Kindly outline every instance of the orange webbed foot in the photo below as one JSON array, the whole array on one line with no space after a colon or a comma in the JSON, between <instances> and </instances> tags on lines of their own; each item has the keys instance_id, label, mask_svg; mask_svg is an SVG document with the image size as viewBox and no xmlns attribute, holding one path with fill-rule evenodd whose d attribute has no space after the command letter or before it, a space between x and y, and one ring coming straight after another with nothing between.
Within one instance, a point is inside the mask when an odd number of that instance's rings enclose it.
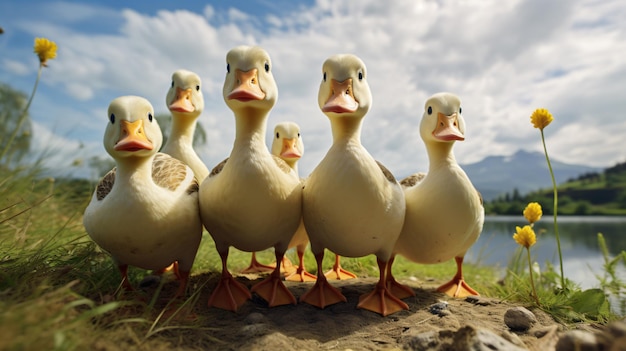
<instances>
[{"instance_id":1,"label":"orange webbed foot","mask_svg":"<svg viewBox=\"0 0 626 351\"><path fill-rule=\"evenodd\" d=\"M256 293L269 303L269 307L290 304L297 304L297 301L293 294L289 291L280 278L280 274L272 274L271 276L253 286L251 290Z\"/></svg>"},{"instance_id":2,"label":"orange webbed foot","mask_svg":"<svg viewBox=\"0 0 626 351\"><path fill-rule=\"evenodd\" d=\"M340 262L340 256L336 254L335 263L332 269L325 273L326 278L332 280L342 280L353 279L357 277L354 273L348 271L342 268Z\"/></svg>"},{"instance_id":3,"label":"orange webbed foot","mask_svg":"<svg viewBox=\"0 0 626 351\"><path fill-rule=\"evenodd\" d=\"M346 298L340 291L329 284L325 277L321 278L318 278L316 282L312 288L300 297L300 301L324 309L326 306L341 302L345 302L348 300Z\"/></svg>"},{"instance_id":4,"label":"orange webbed foot","mask_svg":"<svg viewBox=\"0 0 626 351\"><path fill-rule=\"evenodd\" d=\"M289 281L300 282L310 282L315 281L317 280L317 276L313 274L308 272L300 267L298 267L296 271L285 277L285 280Z\"/></svg>"},{"instance_id":5,"label":"orange webbed foot","mask_svg":"<svg viewBox=\"0 0 626 351\"><path fill-rule=\"evenodd\" d=\"M453 279L437 288L437 291L444 293L452 297L465 297L474 295L476 296L480 294L472 288L462 279Z\"/></svg>"},{"instance_id":6,"label":"orange webbed foot","mask_svg":"<svg viewBox=\"0 0 626 351\"><path fill-rule=\"evenodd\" d=\"M359 299L358 308L366 309L380 314L384 316L404 310L408 310L409 306L397 297L391 294L391 292L382 284L377 284L374 290L369 293L361 295Z\"/></svg>"},{"instance_id":7,"label":"orange webbed foot","mask_svg":"<svg viewBox=\"0 0 626 351\"><path fill-rule=\"evenodd\" d=\"M241 271L241 273L269 273L274 271L275 267L275 265L268 265L262 264L256 259L256 255L253 251L250 263L248 267Z\"/></svg>"},{"instance_id":8,"label":"orange webbed foot","mask_svg":"<svg viewBox=\"0 0 626 351\"><path fill-rule=\"evenodd\" d=\"M247 300L251 298L251 293L245 285L237 281L231 276L225 276L220 279L217 286L211 295L208 301L208 307L215 307L236 312L240 306L242 306Z\"/></svg>"}]
</instances>

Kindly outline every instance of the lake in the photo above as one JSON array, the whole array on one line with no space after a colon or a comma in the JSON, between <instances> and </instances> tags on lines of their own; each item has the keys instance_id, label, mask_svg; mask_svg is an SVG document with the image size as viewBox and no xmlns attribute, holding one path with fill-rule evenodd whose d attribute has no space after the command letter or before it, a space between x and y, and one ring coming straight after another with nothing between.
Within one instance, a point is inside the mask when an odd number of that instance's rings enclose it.
<instances>
[{"instance_id":1,"label":"lake","mask_svg":"<svg viewBox=\"0 0 626 351\"><path fill-rule=\"evenodd\" d=\"M564 275L585 289L600 286L595 275L602 275L604 260L597 241L597 233L603 233L612 258L626 248L626 217L574 216L558 216L558 223L563 259ZM486 216L483 231L479 239L466 255L466 261L480 265L500 267L504 270L519 246L512 238L515 231L515 226L523 226L528 224L522 215L518 216ZM537 235L537 243L531 247L531 258L540 264L544 270L546 261L552 262L556 271L559 272L559 261L552 216L545 215L539 222L535 223L534 228ZM621 277L626 280L626 271L624 265L620 265L619 272Z\"/></svg>"}]
</instances>

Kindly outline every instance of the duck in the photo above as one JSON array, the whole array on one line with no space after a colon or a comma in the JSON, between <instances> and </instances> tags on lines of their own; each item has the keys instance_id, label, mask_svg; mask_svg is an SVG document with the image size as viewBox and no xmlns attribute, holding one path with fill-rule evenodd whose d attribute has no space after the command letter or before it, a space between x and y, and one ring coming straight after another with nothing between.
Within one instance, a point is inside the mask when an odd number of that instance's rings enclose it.
<instances>
[{"instance_id":1,"label":"duck","mask_svg":"<svg viewBox=\"0 0 626 351\"><path fill-rule=\"evenodd\" d=\"M271 154L283 159L298 174L297 163L302 156L304 151L304 146L301 135L299 125L294 122L286 121L275 125L273 132L272 144L270 150ZM315 276L307 272L303 267L303 259L304 251L309 242L302 221L287 249L297 247L297 252L299 256L300 264L295 270L286 255L283 259L282 268L286 275L285 280L307 281L314 280ZM257 260L255 252L252 251L250 265L240 272L245 273L256 273L271 272L276 268L275 264L266 265L261 263Z\"/></svg>"},{"instance_id":2,"label":"duck","mask_svg":"<svg viewBox=\"0 0 626 351\"><path fill-rule=\"evenodd\" d=\"M407 304L390 293L386 283L387 265L404 222L405 202L402 188L390 171L374 159L362 144L360 138L363 118L371 107L372 97L367 80L366 66L360 58L352 54L338 54L328 58L322 65L322 78L318 94L318 104L321 110L330 120L333 142L325 156L306 179L303 191L303 220L317 264L317 279L313 287L300 297L300 301L321 308L335 303L347 301L344 295L330 284L321 269L325 248L341 256L360 257L376 254L380 275L379 280L372 292L361 295L357 307L375 312L385 316L408 308Z\"/></svg>"},{"instance_id":3,"label":"duck","mask_svg":"<svg viewBox=\"0 0 626 351\"><path fill-rule=\"evenodd\" d=\"M414 180L405 182L404 192L406 201L406 212L404 225L395 247L394 254L399 254L414 262L424 264L436 264L455 258L457 270L453 278L436 289L452 297L462 297L480 294L464 281L462 266L466 252L478 239L482 231L484 220L484 210L482 197L464 171L457 162L453 152L455 142L465 140L465 121L463 117L460 98L454 94L447 92L442 92L433 95L427 99L420 125L420 134L426 147L429 161L428 172L411 176ZM388 274L388 284L397 296L405 297L412 295L411 290L397 283L391 274Z\"/></svg>"},{"instance_id":4,"label":"duck","mask_svg":"<svg viewBox=\"0 0 626 351\"><path fill-rule=\"evenodd\" d=\"M116 162L116 167L105 175L98 184L84 213L83 224L90 238L101 248L109 253L116 264L122 276L121 286L126 290L133 290L127 275L129 265L149 270L157 270L176 262L175 271L180 283L175 296L181 296L185 293L191 269L201 241L202 231L198 199L199 184L192 170L182 162L166 154L157 152L162 144L162 133L154 114L154 109L149 101L140 96L121 96L111 101L108 110L108 122L104 135L103 143L106 150Z\"/></svg>"},{"instance_id":5,"label":"duck","mask_svg":"<svg viewBox=\"0 0 626 351\"><path fill-rule=\"evenodd\" d=\"M252 252L274 247L276 262L281 262L289 243L301 220L302 185L298 174L283 160L271 154L265 143L265 137L268 116L278 97L278 89L272 74L272 65L269 54L263 48L256 46L238 46L231 49L226 56L226 75L223 87L224 100L235 116L235 139L229 157L212 169L209 175L201 184L199 194L200 211L203 225L212 237L222 262L222 273L217 285L209 298L208 306L235 311L251 297L251 292L256 293L269 303L270 307L298 302L282 281L279 264L266 279L252 286L251 290L236 280L228 270L227 263L229 248L233 246L241 251Z\"/></svg>"},{"instance_id":6,"label":"duck","mask_svg":"<svg viewBox=\"0 0 626 351\"><path fill-rule=\"evenodd\" d=\"M161 151L162 152L182 161L192 169L199 182L201 182L209 175L209 170L193 148L193 139L198 117L200 116L204 108L204 101L203 97L200 77L195 73L188 70L181 69L173 72L171 80L171 85L166 94L166 104L172 115L172 121L170 134Z\"/></svg>"}]
</instances>

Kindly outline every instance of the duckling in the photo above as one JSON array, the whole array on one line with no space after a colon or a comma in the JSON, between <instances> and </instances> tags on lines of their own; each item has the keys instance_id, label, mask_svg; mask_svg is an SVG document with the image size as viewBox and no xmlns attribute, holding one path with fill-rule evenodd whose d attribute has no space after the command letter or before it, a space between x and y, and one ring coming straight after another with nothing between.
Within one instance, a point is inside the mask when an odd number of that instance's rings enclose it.
<instances>
[{"instance_id":1,"label":"duckling","mask_svg":"<svg viewBox=\"0 0 626 351\"><path fill-rule=\"evenodd\" d=\"M426 146L429 158L429 168L427 174L415 184L408 184L404 189L406 204L406 215L404 225L395 247L395 252L417 263L432 264L443 262L454 257L458 269L452 280L440 286L437 290L454 297L461 297L479 294L464 281L462 270L462 263L467 250L477 241L482 230L484 219L484 211L482 198L464 171L458 164L452 151L454 143L465 139L465 122L462 115L460 98L453 94L444 92L433 95L426 101L420 127L420 134ZM396 287L392 289L397 296L404 297L412 294L409 290L400 286L389 273L389 285Z\"/></svg>"},{"instance_id":2,"label":"duckling","mask_svg":"<svg viewBox=\"0 0 626 351\"><path fill-rule=\"evenodd\" d=\"M127 290L133 289L127 278L128 264L145 269L157 270L178 261L176 268L180 283L176 296L184 294L195 257L200 243L202 232L198 201L198 183L191 169L182 162L165 154L157 152L162 143L162 134L154 115L153 107L146 99L136 96L122 96L113 100L108 107L109 122L104 135L105 150L116 160L116 167L100 181L84 213L83 223L88 234L100 247L111 255L122 275L122 286Z\"/></svg>"},{"instance_id":3,"label":"duckling","mask_svg":"<svg viewBox=\"0 0 626 351\"><path fill-rule=\"evenodd\" d=\"M235 311L252 296L246 286L235 280L228 270L227 261L230 245L244 251L252 252L274 247L276 262L281 262L289 243L299 224L301 217L302 186L298 175L285 161L272 155L265 144L265 136L268 114L277 100L278 90L272 74L272 64L268 53L260 47L239 46L230 50L227 55L227 72L222 93L226 103L235 114L236 136L229 158L215 167L201 185L199 198L202 222L214 240L222 261L222 277L208 301L209 306ZM263 281L251 288L272 306L298 303L292 293L285 287L280 274L280 265Z\"/></svg>"},{"instance_id":4,"label":"duckling","mask_svg":"<svg viewBox=\"0 0 626 351\"><path fill-rule=\"evenodd\" d=\"M409 308L405 303L391 294L386 285L387 264L392 254L394 244L404 223L405 203L402 189L391 173L371 156L361 143L360 136L363 118L370 108L372 98L367 80L366 67L362 60L351 54L331 56L323 63L323 76L318 95L318 105L330 120L333 137L333 144L323 159L306 180L303 192L303 219L318 266L317 280L313 288L301 296L300 300L321 308L347 299L340 291L330 285L320 269L326 248L342 256L359 257L376 254L380 273L380 278L373 291L360 297L358 307L385 315Z\"/></svg>"}]
</instances>

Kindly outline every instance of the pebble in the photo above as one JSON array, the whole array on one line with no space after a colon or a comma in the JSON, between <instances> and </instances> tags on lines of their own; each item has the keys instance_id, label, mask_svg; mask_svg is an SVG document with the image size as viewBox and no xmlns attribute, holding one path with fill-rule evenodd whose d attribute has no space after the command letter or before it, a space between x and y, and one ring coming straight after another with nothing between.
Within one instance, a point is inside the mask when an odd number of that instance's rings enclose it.
<instances>
[{"instance_id":1,"label":"pebble","mask_svg":"<svg viewBox=\"0 0 626 351\"><path fill-rule=\"evenodd\" d=\"M555 351L570 351L574 350L579 351L599 351L598 343L595 335L592 333L579 330L570 330L563 334L559 339L556 344Z\"/></svg>"},{"instance_id":2,"label":"pebble","mask_svg":"<svg viewBox=\"0 0 626 351\"><path fill-rule=\"evenodd\" d=\"M444 301L440 301L440 302L433 304L429 306L429 311L431 314L438 315L442 317L448 315L450 315L450 311L448 309L448 303Z\"/></svg>"},{"instance_id":3,"label":"pebble","mask_svg":"<svg viewBox=\"0 0 626 351\"><path fill-rule=\"evenodd\" d=\"M507 310L504 315L504 322L511 330L516 331L526 331L532 327L537 321L536 317L532 312L527 309L523 307L514 307Z\"/></svg>"}]
</instances>

